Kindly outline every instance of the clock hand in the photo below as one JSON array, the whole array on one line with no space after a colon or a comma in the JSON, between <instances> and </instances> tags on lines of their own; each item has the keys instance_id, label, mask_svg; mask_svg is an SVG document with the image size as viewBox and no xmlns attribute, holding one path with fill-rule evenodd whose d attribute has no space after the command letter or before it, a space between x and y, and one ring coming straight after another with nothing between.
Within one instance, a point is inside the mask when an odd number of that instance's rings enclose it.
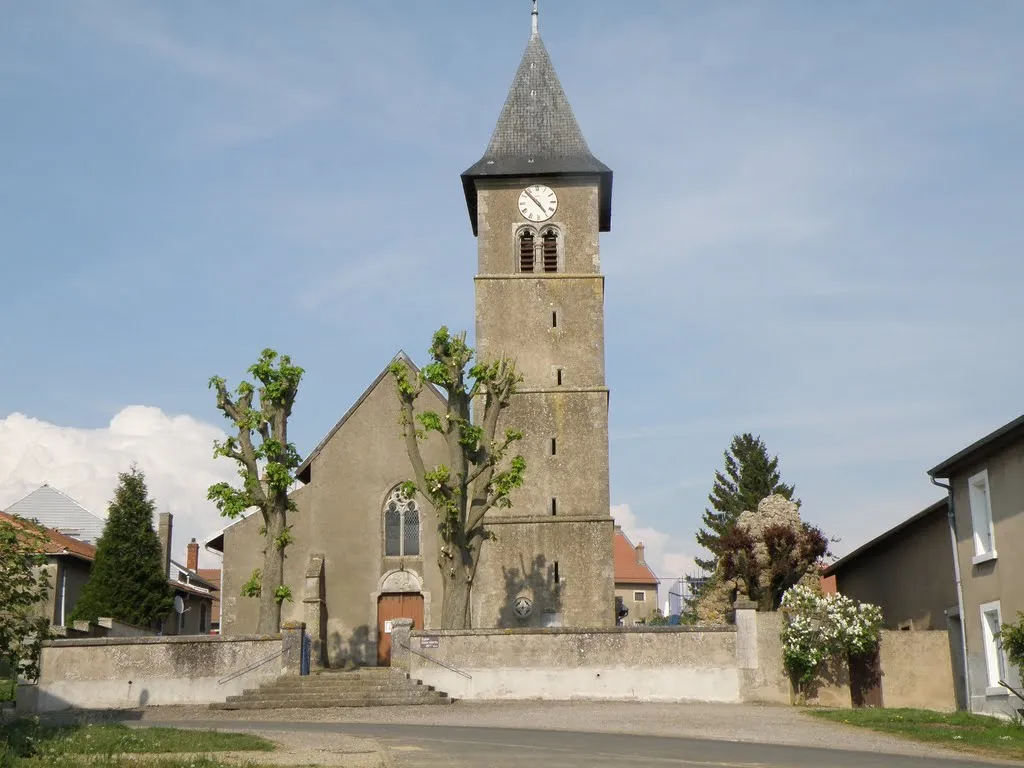
<instances>
[{"instance_id":1,"label":"clock hand","mask_svg":"<svg viewBox=\"0 0 1024 768\"><path fill-rule=\"evenodd\" d=\"M524 190L527 196L535 203L536 203L543 213L547 213L547 211L543 204L535 197L531 194L529 190Z\"/></svg>"}]
</instances>

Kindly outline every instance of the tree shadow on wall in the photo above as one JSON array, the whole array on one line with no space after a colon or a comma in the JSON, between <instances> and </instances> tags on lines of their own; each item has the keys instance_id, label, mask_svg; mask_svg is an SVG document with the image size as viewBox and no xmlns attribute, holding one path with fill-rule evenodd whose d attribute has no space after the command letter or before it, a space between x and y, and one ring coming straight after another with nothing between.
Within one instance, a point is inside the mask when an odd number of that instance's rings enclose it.
<instances>
[{"instance_id":1,"label":"tree shadow on wall","mask_svg":"<svg viewBox=\"0 0 1024 768\"><path fill-rule=\"evenodd\" d=\"M882 672L879 651L875 651L861 656L851 656L848 661L851 693L851 703L854 708L871 707L883 707L882 694Z\"/></svg>"},{"instance_id":2,"label":"tree shadow on wall","mask_svg":"<svg viewBox=\"0 0 1024 768\"><path fill-rule=\"evenodd\" d=\"M499 613L499 626L503 628L534 626L561 625L562 597L561 599L562 584L557 561L548 563L544 555L537 555L528 568L524 559L520 556L520 567L502 568L505 588L505 598ZM516 599L521 596L529 597L532 602L532 612L525 618L516 613Z\"/></svg>"},{"instance_id":3,"label":"tree shadow on wall","mask_svg":"<svg viewBox=\"0 0 1024 768\"><path fill-rule=\"evenodd\" d=\"M327 650L328 666L332 668L343 668L355 666L368 666L376 664L376 645L370 641L370 626L362 625L354 629L346 639L338 632L331 632L328 637Z\"/></svg>"},{"instance_id":4,"label":"tree shadow on wall","mask_svg":"<svg viewBox=\"0 0 1024 768\"><path fill-rule=\"evenodd\" d=\"M849 668L845 659L835 656L821 664L812 680L801 685L791 674L790 678L791 689L798 702L805 704L813 703L819 696L823 687L841 687L850 685Z\"/></svg>"}]
</instances>

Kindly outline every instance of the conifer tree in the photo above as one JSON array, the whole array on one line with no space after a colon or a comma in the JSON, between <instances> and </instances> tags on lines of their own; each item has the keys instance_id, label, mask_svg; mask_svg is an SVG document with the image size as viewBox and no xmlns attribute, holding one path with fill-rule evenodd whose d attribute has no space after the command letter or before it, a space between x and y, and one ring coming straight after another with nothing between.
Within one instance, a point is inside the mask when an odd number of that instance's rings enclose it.
<instances>
[{"instance_id":1,"label":"conifer tree","mask_svg":"<svg viewBox=\"0 0 1024 768\"><path fill-rule=\"evenodd\" d=\"M716 567L722 537L728 535L740 514L746 510L756 511L760 501L774 494L779 494L792 501L795 486L782 484L778 467L778 456L770 457L763 441L749 433L733 436L729 449L724 452L724 471L716 471L712 490L708 498L711 505L703 515L703 528L697 532L697 543L713 555L710 559L696 561L699 567L712 573Z\"/></svg>"},{"instance_id":2,"label":"conifer tree","mask_svg":"<svg viewBox=\"0 0 1024 768\"><path fill-rule=\"evenodd\" d=\"M107 521L97 545L97 550L90 576L70 618L93 622L100 617L110 617L139 627L149 627L162 620L172 611L173 595L164 566L161 544L153 526L155 504L149 497L143 473L133 465L128 473L120 473L114 500L109 507Z\"/></svg>"}]
</instances>

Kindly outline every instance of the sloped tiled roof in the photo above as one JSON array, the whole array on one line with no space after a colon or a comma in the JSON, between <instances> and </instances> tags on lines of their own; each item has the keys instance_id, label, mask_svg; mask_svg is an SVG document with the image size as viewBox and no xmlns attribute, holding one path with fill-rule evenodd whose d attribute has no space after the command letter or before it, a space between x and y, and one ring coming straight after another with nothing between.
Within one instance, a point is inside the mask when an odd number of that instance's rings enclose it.
<instances>
[{"instance_id":1,"label":"sloped tiled roof","mask_svg":"<svg viewBox=\"0 0 1024 768\"><path fill-rule=\"evenodd\" d=\"M68 536L44 526L39 532L46 539L45 552L52 555L69 555L90 561L95 559L96 548L92 545ZM23 518L6 513L0 511L0 520L10 523L18 527L27 529L33 527L31 523Z\"/></svg>"},{"instance_id":2,"label":"sloped tiled roof","mask_svg":"<svg viewBox=\"0 0 1024 768\"><path fill-rule=\"evenodd\" d=\"M170 563L170 571L168 579L174 585L180 587L189 586L201 593L210 593L219 588L219 582L211 582L206 579L196 570L192 570L172 559Z\"/></svg>"},{"instance_id":3,"label":"sloped tiled roof","mask_svg":"<svg viewBox=\"0 0 1024 768\"><path fill-rule=\"evenodd\" d=\"M933 503L923 510L908 518L862 545L832 564L824 565L820 568L823 578L831 577L862 556L869 553L876 547L884 544L895 535L914 525L931 517L944 518L948 513L948 498L943 498Z\"/></svg>"},{"instance_id":4,"label":"sloped tiled roof","mask_svg":"<svg viewBox=\"0 0 1024 768\"><path fill-rule=\"evenodd\" d=\"M6 512L30 520L34 519L46 527L59 531L70 537L95 545L102 534L105 520L91 513L73 499L47 484L42 486L7 508Z\"/></svg>"},{"instance_id":5,"label":"sloped tiled roof","mask_svg":"<svg viewBox=\"0 0 1024 768\"><path fill-rule=\"evenodd\" d=\"M966 463L975 461L982 456L1007 447L1019 441L1024 438L1024 414L997 429L948 458L938 465L929 470L928 474L932 477L948 478Z\"/></svg>"},{"instance_id":6,"label":"sloped tiled roof","mask_svg":"<svg viewBox=\"0 0 1024 768\"><path fill-rule=\"evenodd\" d=\"M483 156L461 175L474 233L477 234L477 199L475 179L493 177L596 174L600 176L600 231L610 231L612 170L592 154L583 135L539 33L534 31L530 38L488 146Z\"/></svg>"},{"instance_id":7,"label":"sloped tiled roof","mask_svg":"<svg viewBox=\"0 0 1024 768\"><path fill-rule=\"evenodd\" d=\"M645 564L638 562L634 545L621 530L616 530L613 549L614 561L614 583L645 585L658 585L658 579L651 569Z\"/></svg>"}]
</instances>

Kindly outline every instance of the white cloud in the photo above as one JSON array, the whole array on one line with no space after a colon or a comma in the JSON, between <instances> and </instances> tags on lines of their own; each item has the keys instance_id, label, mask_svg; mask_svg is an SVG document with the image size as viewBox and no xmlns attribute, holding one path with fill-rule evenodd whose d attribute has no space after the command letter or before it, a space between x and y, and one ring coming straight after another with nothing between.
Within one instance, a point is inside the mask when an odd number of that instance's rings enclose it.
<instances>
[{"instance_id":1,"label":"white cloud","mask_svg":"<svg viewBox=\"0 0 1024 768\"><path fill-rule=\"evenodd\" d=\"M663 583L668 583L681 576L696 573L697 567L694 558L691 554L682 551L680 542L670 535L651 527L640 526L636 517L628 504L620 504L611 506L611 514L634 545L643 543L645 547L645 559Z\"/></svg>"},{"instance_id":2,"label":"white cloud","mask_svg":"<svg viewBox=\"0 0 1024 768\"><path fill-rule=\"evenodd\" d=\"M232 461L213 458L213 442L226 436L218 427L186 416L170 416L156 407L128 406L115 415L106 428L88 429L60 426L15 413L0 421L0 510L8 506L47 482L104 519L118 481L118 473L126 471L134 461L145 474L150 493L160 512L168 511L174 514L173 557L183 561L187 542L193 537L201 540L227 523L206 498L207 489L213 482L238 480ZM203 564L216 565L215 558L200 551Z\"/></svg>"}]
</instances>

